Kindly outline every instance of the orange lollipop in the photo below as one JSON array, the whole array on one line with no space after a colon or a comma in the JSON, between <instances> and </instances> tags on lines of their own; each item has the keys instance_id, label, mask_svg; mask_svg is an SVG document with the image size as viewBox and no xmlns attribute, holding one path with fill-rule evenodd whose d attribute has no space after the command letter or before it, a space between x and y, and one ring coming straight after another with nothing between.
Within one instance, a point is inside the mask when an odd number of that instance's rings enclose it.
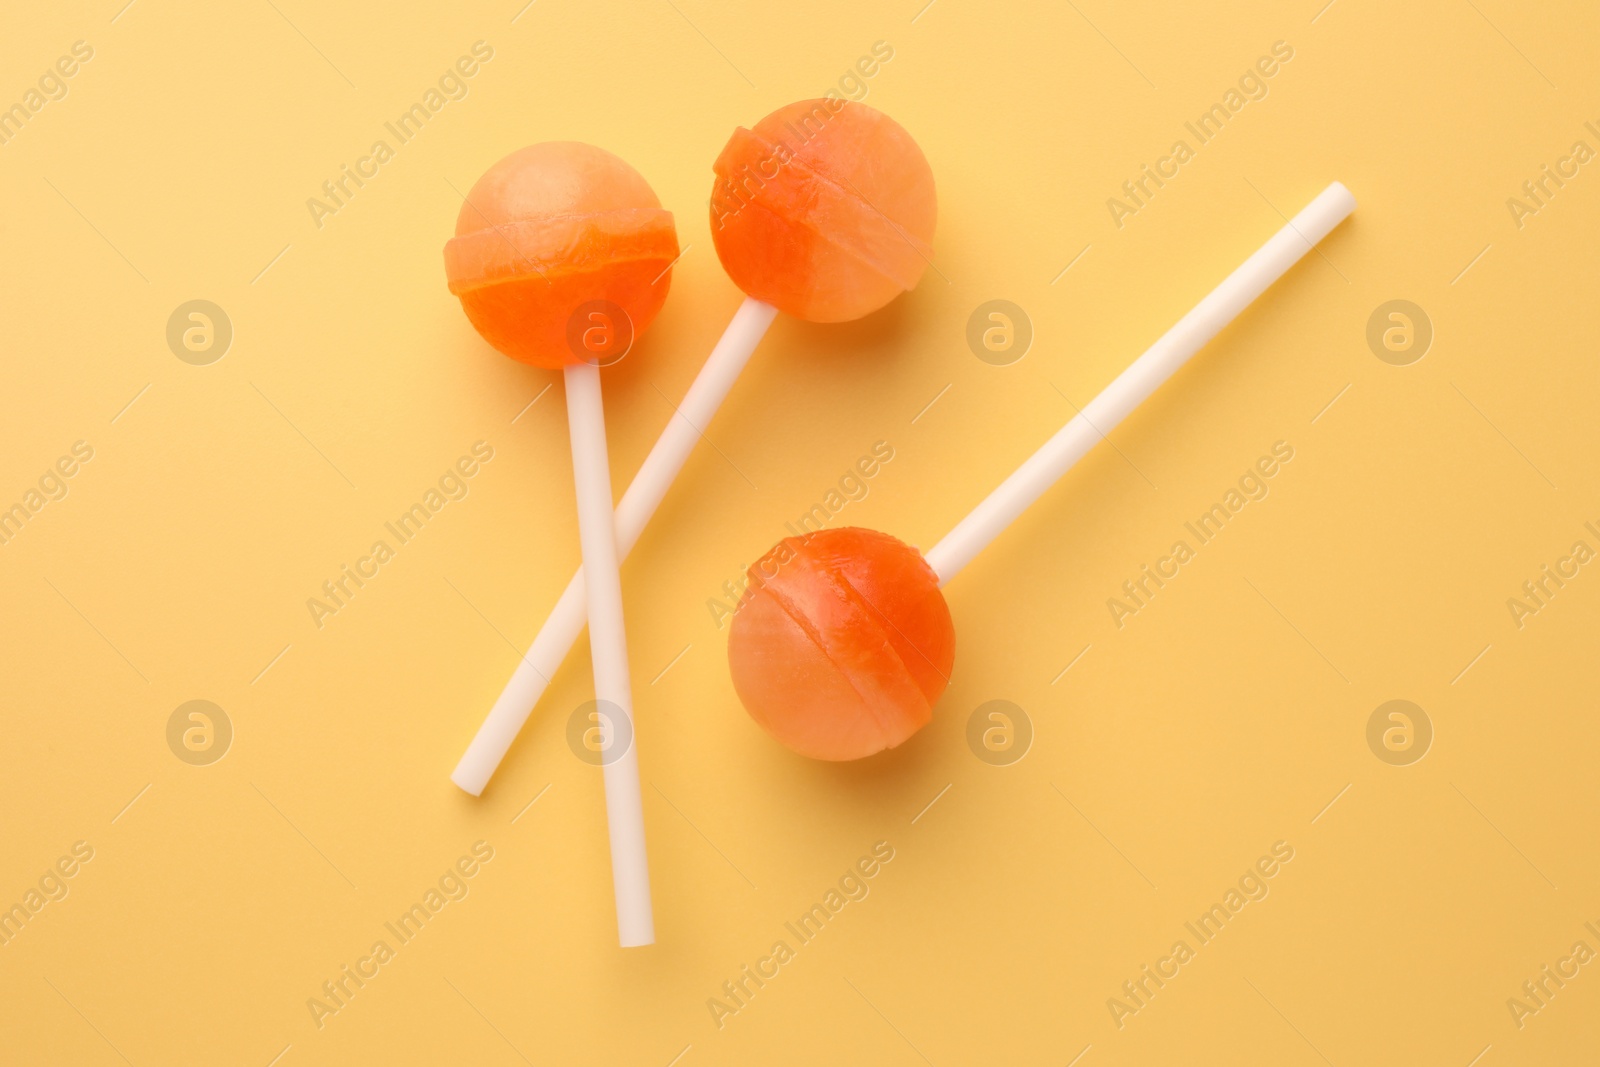
<instances>
[{"instance_id":1,"label":"orange lollipop","mask_svg":"<svg viewBox=\"0 0 1600 1067\"><path fill-rule=\"evenodd\" d=\"M621 358L663 305L678 248L672 218L639 173L611 153L577 142L550 142L521 149L493 165L474 186L458 216L456 234L445 246L445 260L450 289L482 336L509 357L564 373L596 699L590 719L608 741L601 753L619 937L623 947L653 943L654 934L632 704L599 368Z\"/></svg>"},{"instance_id":2,"label":"orange lollipop","mask_svg":"<svg viewBox=\"0 0 1600 1067\"><path fill-rule=\"evenodd\" d=\"M858 528L840 528L785 539L749 569L752 591L735 617L728 643L734 687L755 720L791 749L818 759L849 760L900 744L931 719L932 708L946 686L954 655L954 628L937 577L917 550L886 534Z\"/></svg>"},{"instance_id":3,"label":"orange lollipop","mask_svg":"<svg viewBox=\"0 0 1600 1067\"><path fill-rule=\"evenodd\" d=\"M501 352L517 360L553 370L584 360L609 362L625 353L627 345L652 322L665 300L671 279L661 276L679 254L673 221L643 177L623 160L597 147L577 142L547 142L520 149L493 165L473 186L459 212L455 237L445 245L448 286L482 336ZM616 315L601 302L621 310L626 316L610 324L619 332L603 346L599 333L582 338L583 330L603 325L579 310Z\"/></svg>"},{"instance_id":4,"label":"orange lollipop","mask_svg":"<svg viewBox=\"0 0 1600 1067\"><path fill-rule=\"evenodd\" d=\"M746 294L802 319L818 322L839 322L863 317L914 286L929 263L936 216L936 197L931 167L912 137L890 117L864 104L826 98L793 103L768 115L751 130L738 128L716 161L711 213L714 244L728 275Z\"/></svg>"},{"instance_id":5,"label":"orange lollipop","mask_svg":"<svg viewBox=\"0 0 1600 1067\"><path fill-rule=\"evenodd\" d=\"M736 612L727 644L733 687L751 716L779 741L803 755L836 761L860 758L900 744L931 719L932 708L947 685L954 654L954 632L941 588L1127 415L1354 209L1354 199L1342 185L1333 183L1134 362L925 555L888 535L857 529L826 530L785 540L748 570L749 587Z\"/></svg>"}]
</instances>

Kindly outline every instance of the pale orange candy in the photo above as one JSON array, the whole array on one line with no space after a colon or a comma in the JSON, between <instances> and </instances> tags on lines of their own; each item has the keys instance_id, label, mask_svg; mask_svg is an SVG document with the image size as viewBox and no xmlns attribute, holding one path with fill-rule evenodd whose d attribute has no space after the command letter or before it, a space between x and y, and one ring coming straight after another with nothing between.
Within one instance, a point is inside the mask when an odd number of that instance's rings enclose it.
<instances>
[{"instance_id":1,"label":"pale orange candy","mask_svg":"<svg viewBox=\"0 0 1600 1067\"><path fill-rule=\"evenodd\" d=\"M847 321L868 315L915 285L931 261L937 200L931 167L912 137L895 120L863 104L828 98L793 103L764 118L751 130L738 128L717 159L710 212L714 244L727 273L744 292L796 317L817 322Z\"/></svg>"},{"instance_id":2,"label":"pale orange candy","mask_svg":"<svg viewBox=\"0 0 1600 1067\"><path fill-rule=\"evenodd\" d=\"M593 357L572 341L574 316L585 305L603 301L620 308L629 322L609 325L636 338L653 320L665 300L670 284L669 266L679 254L673 221L643 177L623 160L599 148L578 142L547 142L520 149L496 163L472 187L457 217L456 236L445 245L445 262L450 291L459 297L469 319L488 342L513 359L555 370Z\"/></svg>"},{"instance_id":3,"label":"pale orange candy","mask_svg":"<svg viewBox=\"0 0 1600 1067\"><path fill-rule=\"evenodd\" d=\"M823 760L853 760L899 745L931 720L933 707L946 687L954 657L954 628L936 576L917 550L886 534L858 528L838 528L785 539L749 569L750 592L734 617L727 646L734 689L752 718L780 742L800 754Z\"/></svg>"}]
</instances>

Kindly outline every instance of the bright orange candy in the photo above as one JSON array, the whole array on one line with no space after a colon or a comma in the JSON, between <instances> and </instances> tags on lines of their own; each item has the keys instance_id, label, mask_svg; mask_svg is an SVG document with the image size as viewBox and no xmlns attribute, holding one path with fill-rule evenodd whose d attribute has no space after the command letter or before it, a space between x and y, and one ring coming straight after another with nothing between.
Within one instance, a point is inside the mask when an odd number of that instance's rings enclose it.
<instances>
[{"instance_id":1,"label":"bright orange candy","mask_svg":"<svg viewBox=\"0 0 1600 1067\"><path fill-rule=\"evenodd\" d=\"M858 528L838 528L785 539L749 569L750 594L733 619L728 648L733 685L750 715L779 741L802 755L828 760L855 760L898 745L931 720L933 706L946 688L954 657L954 628L936 576L917 550L886 534Z\"/></svg>"},{"instance_id":2,"label":"bright orange candy","mask_svg":"<svg viewBox=\"0 0 1600 1067\"><path fill-rule=\"evenodd\" d=\"M623 160L599 148L576 142L547 142L520 149L496 163L474 185L460 211L455 236L444 247L449 290L459 297L469 319L490 344L514 359L552 370L610 354L596 347L596 338L612 344L629 343L649 325L665 301L670 283L668 268L679 254L673 221L643 177ZM610 322L617 307L626 315L627 322ZM585 332L598 323L603 332Z\"/></svg>"},{"instance_id":3,"label":"bright orange candy","mask_svg":"<svg viewBox=\"0 0 1600 1067\"><path fill-rule=\"evenodd\" d=\"M864 104L824 98L793 103L767 116L752 129L738 128L714 164L715 179L710 208L713 239L725 270L742 291L796 317L817 322L849 321L871 313L914 286L931 260L936 213L935 189L930 165L911 136L895 120Z\"/></svg>"}]
</instances>

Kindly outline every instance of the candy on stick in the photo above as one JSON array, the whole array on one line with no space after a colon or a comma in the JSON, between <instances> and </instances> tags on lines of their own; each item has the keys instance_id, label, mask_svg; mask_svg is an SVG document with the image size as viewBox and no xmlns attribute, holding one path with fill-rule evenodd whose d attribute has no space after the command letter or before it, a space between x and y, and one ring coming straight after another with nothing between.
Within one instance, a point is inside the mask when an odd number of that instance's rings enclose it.
<instances>
[{"instance_id":1,"label":"candy on stick","mask_svg":"<svg viewBox=\"0 0 1600 1067\"><path fill-rule=\"evenodd\" d=\"M1241 265L1098 395L924 556L889 535L853 528L832 529L785 539L749 569L749 591L731 626L728 650L733 686L750 715L779 741L801 754L830 761L860 758L900 744L931 719L933 705L945 689L954 658L954 627L940 589L1129 413L1356 208L1344 185L1333 183Z\"/></svg>"},{"instance_id":2,"label":"candy on stick","mask_svg":"<svg viewBox=\"0 0 1600 1067\"><path fill-rule=\"evenodd\" d=\"M710 205L716 251L731 279L752 298L799 318L817 322L841 322L863 317L915 286L930 261L937 201L931 170L919 147L897 122L868 105L823 99L797 102L768 115L751 130L737 129L712 167L718 178Z\"/></svg>"},{"instance_id":3,"label":"candy on stick","mask_svg":"<svg viewBox=\"0 0 1600 1067\"><path fill-rule=\"evenodd\" d=\"M564 372L597 701L606 714L618 717L613 736L629 738L626 749L602 760L619 938L624 947L651 944L654 935L631 696L599 372L600 365L618 360L659 311L668 290L667 272L679 253L673 221L643 178L625 162L601 149L575 142L550 142L521 149L490 167L469 192L444 253L449 286L484 339L513 359Z\"/></svg>"},{"instance_id":4,"label":"candy on stick","mask_svg":"<svg viewBox=\"0 0 1600 1067\"><path fill-rule=\"evenodd\" d=\"M748 129L738 128L715 162L710 224L719 257L730 276L748 295L615 509L615 540L619 556L627 555L779 310L817 323L845 321L872 313L915 285L929 261L936 214L933 177L927 161L908 133L888 116L861 104L823 98L787 105ZM481 793L584 626L587 562L566 589L451 776L454 783L475 796Z\"/></svg>"}]
</instances>

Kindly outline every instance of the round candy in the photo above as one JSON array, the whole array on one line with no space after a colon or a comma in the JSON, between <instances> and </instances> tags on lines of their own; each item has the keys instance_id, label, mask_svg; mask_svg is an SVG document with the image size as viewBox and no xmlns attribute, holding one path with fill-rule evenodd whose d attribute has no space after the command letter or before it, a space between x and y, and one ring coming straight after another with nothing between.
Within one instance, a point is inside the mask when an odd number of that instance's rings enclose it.
<instances>
[{"instance_id":1,"label":"round candy","mask_svg":"<svg viewBox=\"0 0 1600 1067\"><path fill-rule=\"evenodd\" d=\"M547 142L520 149L496 163L474 185L460 211L455 236L444 247L449 290L459 297L469 319L489 343L513 359L551 369L618 356L652 321L665 300L670 282L668 269L679 253L673 220L642 176L624 161L600 148L576 142Z\"/></svg>"},{"instance_id":2,"label":"round candy","mask_svg":"<svg viewBox=\"0 0 1600 1067\"><path fill-rule=\"evenodd\" d=\"M934 181L928 162L910 135L895 120L864 104L826 98L792 103L761 120L753 130L738 128L714 164L715 180L710 207L713 240L726 272L744 292L793 316L816 322L852 321L882 307L903 291L913 288L930 262L936 212Z\"/></svg>"},{"instance_id":3,"label":"round candy","mask_svg":"<svg viewBox=\"0 0 1600 1067\"><path fill-rule=\"evenodd\" d=\"M936 576L917 550L886 534L858 528L838 528L785 539L749 569L750 591L733 619L728 647L732 679L739 697L752 717L781 743L804 755L825 760L851 760L899 745L931 719L933 706L946 687L954 656L954 628Z\"/></svg>"}]
</instances>

